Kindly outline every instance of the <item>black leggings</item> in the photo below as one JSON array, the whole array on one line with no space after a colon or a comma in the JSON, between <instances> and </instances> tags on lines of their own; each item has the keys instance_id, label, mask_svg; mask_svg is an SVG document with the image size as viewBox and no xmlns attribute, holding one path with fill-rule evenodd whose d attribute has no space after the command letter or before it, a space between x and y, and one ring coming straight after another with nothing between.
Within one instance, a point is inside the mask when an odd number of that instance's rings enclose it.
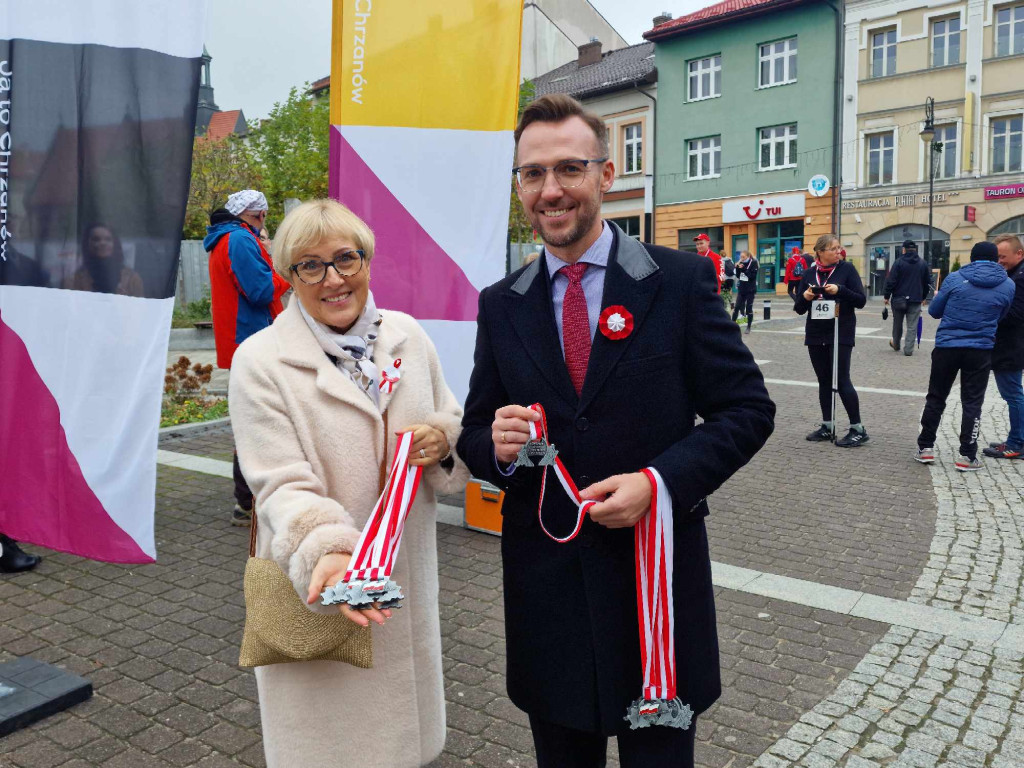
<instances>
[{"instance_id":1,"label":"black leggings","mask_svg":"<svg viewBox=\"0 0 1024 768\"><path fill-rule=\"evenodd\" d=\"M733 321L736 321L739 315L746 315L748 319L748 323L752 325L753 319L753 304L756 293L750 293L738 292L737 299L732 316Z\"/></svg>"},{"instance_id":2,"label":"black leggings","mask_svg":"<svg viewBox=\"0 0 1024 768\"><path fill-rule=\"evenodd\" d=\"M819 387L819 400L823 421L831 421L833 345L811 345L807 348ZM859 406L859 399L850 376L851 359L853 347L840 344L838 354L838 392L851 424L859 424L861 420Z\"/></svg>"}]
</instances>

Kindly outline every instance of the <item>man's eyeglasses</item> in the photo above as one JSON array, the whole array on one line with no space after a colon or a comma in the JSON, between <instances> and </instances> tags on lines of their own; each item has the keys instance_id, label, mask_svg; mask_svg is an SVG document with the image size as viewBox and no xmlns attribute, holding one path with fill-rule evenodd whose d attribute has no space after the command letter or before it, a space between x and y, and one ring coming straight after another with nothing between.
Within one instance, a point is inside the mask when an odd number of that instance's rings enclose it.
<instances>
[{"instance_id":1,"label":"man's eyeglasses","mask_svg":"<svg viewBox=\"0 0 1024 768\"><path fill-rule=\"evenodd\" d=\"M513 172L521 189L526 192L539 192L543 187L548 171L553 171L557 182L564 188L574 188L580 186L584 181L590 165L596 165L606 162L608 157L596 159L564 160L558 163L553 167L547 167L539 165L525 165L514 168Z\"/></svg>"},{"instance_id":2,"label":"man's eyeglasses","mask_svg":"<svg viewBox=\"0 0 1024 768\"><path fill-rule=\"evenodd\" d=\"M288 268L304 283L308 285L315 285L321 283L326 277L328 267L333 267L341 277L349 277L358 274L362 268L365 255L363 250L348 250L337 255L329 262L325 262L319 259L309 259L292 265Z\"/></svg>"}]
</instances>

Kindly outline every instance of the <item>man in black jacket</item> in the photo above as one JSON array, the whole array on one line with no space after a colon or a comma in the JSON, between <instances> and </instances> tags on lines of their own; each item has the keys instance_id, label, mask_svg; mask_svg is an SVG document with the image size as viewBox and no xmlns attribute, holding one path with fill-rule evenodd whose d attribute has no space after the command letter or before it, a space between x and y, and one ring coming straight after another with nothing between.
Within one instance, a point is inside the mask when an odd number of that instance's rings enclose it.
<instances>
[{"instance_id":1,"label":"man in black jacket","mask_svg":"<svg viewBox=\"0 0 1024 768\"><path fill-rule=\"evenodd\" d=\"M457 450L475 476L504 488L502 543L508 693L513 703L529 714L539 768L596 768L604 765L608 736L617 736L622 766L693 768L695 722L682 729L660 725L631 731L625 719L642 686L633 527L650 511L653 487L644 469L661 476L671 501L675 663L678 705L697 717L720 695L718 644L705 518L708 497L762 447L772 430L775 409L758 368L717 295L717 277L710 258L639 243L600 217L601 199L615 181L605 124L568 96L553 93L528 106L516 131L517 191L529 219L545 242L542 257L480 293L474 368ZM535 402L545 408L548 436L585 499L599 500L584 515L578 535L559 544L551 536L568 537L578 519L578 508L549 470L541 506L541 468L513 464L540 416L527 407Z\"/></svg>"},{"instance_id":2,"label":"man in black jacket","mask_svg":"<svg viewBox=\"0 0 1024 768\"><path fill-rule=\"evenodd\" d=\"M1000 266L1004 267L1016 287L1014 300L1008 313L998 325L995 343L992 353L992 368L997 386L1008 407L1010 427L1008 436L1004 442L993 443L982 451L985 455L996 458L1021 458L1024 454L1024 388L1022 384L1022 371L1024 367L1024 247L1018 237L1011 235L1002 235L995 238Z\"/></svg>"},{"instance_id":3,"label":"man in black jacket","mask_svg":"<svg viewBox=\"0 0 1024 768\"><path fill-rule=\"evenodd\" d=\"M902 251L903 255L892 268L886 281L884 291L885 304L892 306L893 330L890 347L899 352L904 320L906 324L903 352L907 357L913 354L917 324L923 303L933 291L930 268L919 256L915 242L907 239L903 244Z\"/></svg>"}]
</instances>

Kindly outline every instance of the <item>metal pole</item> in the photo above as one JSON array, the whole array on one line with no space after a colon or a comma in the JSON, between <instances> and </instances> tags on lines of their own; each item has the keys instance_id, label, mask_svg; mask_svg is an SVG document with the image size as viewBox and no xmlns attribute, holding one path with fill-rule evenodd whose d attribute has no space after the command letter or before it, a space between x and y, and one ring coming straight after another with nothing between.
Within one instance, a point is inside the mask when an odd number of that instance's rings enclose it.
<instances>
[{"instance_id":1,"label":"metal pole","mask_svg":"<svg viewBox=\"0 0 1024 768\"><path fill-rule=\"evenodd\" d=\"M933 229L933 209L934 187L934 171L935 145L934 141L928 144L929 168L929 195L928 218L928 246L926 255L928 263L929 269L935 268L932 257Z\"/></svg>"},{"instance_id":2,"label":"metal pole","mask_svg":"<svg viewBox=\"0 0 1024 768\"><path fill-rule=\"evenodd\" d=\"M836 302L836 310L834 320L833 356L832 377L832 399L831 410L832 432L832 442L836 442L837 438L837 417L838 375L838 357L839 335L839 304L837 295Z\"/></svg>"}]
</instances>

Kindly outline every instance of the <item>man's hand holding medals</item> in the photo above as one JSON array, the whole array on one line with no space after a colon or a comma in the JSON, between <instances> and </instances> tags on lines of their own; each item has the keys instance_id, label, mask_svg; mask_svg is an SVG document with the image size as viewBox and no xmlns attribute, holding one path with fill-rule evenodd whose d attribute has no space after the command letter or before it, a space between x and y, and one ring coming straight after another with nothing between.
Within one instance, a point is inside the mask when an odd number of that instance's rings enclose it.
<instances>
[{"instance_id":1,"label":"man's hand holding medals","mask_svg":"<svg viewBox=\"0 0 1024 768\"><path fill-rule=\"evenodd\" d=\"M587 513L597 523L608 528L635 527L636 586L643 684L641 695L628 706L625 718L633 729L659 725L688 729L692 721L693 710L677 698L672 595L672 573L673 543L671 495L659 473L648 467L639 472L615 475L579 490L547 438L548 430L543 407L539 403L527 408L514 404L497 409L492 427L492 440L497 460L507 466L543 469L537 517L541 528L554 542L565 543L577 537ZM563 538L548 531L543 522L543 503L549 466L553 470L559 483L579 509L574 530Z\"/></svg>"}]
</instances>

